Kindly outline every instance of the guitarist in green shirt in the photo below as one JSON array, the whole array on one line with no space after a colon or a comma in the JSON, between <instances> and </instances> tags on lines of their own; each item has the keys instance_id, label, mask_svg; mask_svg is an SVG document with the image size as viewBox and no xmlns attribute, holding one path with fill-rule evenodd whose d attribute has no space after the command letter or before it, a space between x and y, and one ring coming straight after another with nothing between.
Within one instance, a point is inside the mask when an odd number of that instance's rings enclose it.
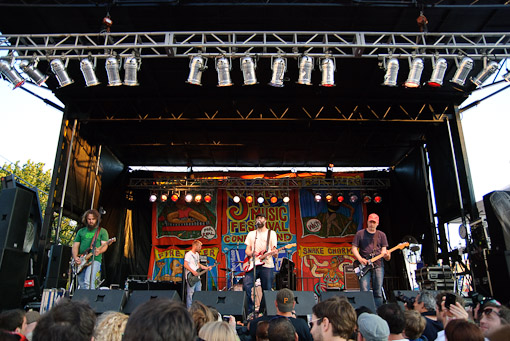
<instances>
[{"instance_id":1,"label":"guitarist in green shirt","mask_svg":"<svg viewBox=\"0 0 510 341\"><path fill-rule=\"evenodd\" d=\"M95 280L101 267L102 255L108 248L108 232L103 228L99 227L100 215L97 210L92 209L85 212L81 220L85 226L78 231L72 247L72 255L75 266L81 270L77 275L78 283L80 289L95 289ZM86 255L93 253L93 257L86 259ZM91 275L92 271L92 283L90 283Z\"/></svg>"}]
</instances>

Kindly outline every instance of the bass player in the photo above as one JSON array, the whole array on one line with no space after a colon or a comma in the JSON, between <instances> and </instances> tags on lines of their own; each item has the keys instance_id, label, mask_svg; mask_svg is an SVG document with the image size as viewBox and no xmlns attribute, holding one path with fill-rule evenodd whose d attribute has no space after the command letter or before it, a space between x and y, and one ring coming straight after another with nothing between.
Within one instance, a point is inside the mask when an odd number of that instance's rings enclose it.
<instances>
[{"instance_id":1,"label":"bass player","mask_svg":"<svg viewBox=\"0 0 510 341\"><path fill-rule=\"evenodd\" d=\"M256 279L260 278L261 284L263 290L271 290L274 273L274 266L273 257L276 252L277 240L276 232L266 228L266 216L262 213L258 213L255 218L256 222L256 230L249 232L245 241L246 248L245 255L253 261L255 255L254 266L250 266L250 271L246 271L245 277L243 281L243 288L247 294L248 298L248 313L254 312L254 301L252 295L252 290ZM264 255L266 256L261 261L259 257Z\"/></svg>"},{"instance_id":2,"label":"bass player","mask_svg":"<svg viewBox=\"0 0 510 341\"><path fill-rule=\"evenodd\" d=\"M78 288L83 289L95 289L95 281L101 267L102 255L108 248L108 233L106 229L99 227L100 219L99 211L92 209L85 212L82 217L82 221L85 226L77 232L72 248L72 255L76 265L80 265L84 258L80 258L80 255L85 255L93 251L93 260L89 266L86 266L85 270L80 272L77 276L78 282ZM92 279L92 283L90 283L91 277Z\"/></svg>"},{"instance_id":3,"label":"bass player","mask_svg":"<svg viewBox=\"0 0 510 341\"><path fill-rule=\"evenodd\" d=\"M372 257L380 255L388 262L392 255L387 251L388 243L387 238L385 233L377 230L379 223L379 216L373 213L368 216L367 229L358 231L355 236L352 243L352 252L356 259L364 266L370 265L369 261ZM384 275L384 264L380 258L371 265L372 266L364 276L359 279L361 291L369 291L371 282L376 307L382 306L383 302L382 290Z\"/></svg>"}]
</instances>

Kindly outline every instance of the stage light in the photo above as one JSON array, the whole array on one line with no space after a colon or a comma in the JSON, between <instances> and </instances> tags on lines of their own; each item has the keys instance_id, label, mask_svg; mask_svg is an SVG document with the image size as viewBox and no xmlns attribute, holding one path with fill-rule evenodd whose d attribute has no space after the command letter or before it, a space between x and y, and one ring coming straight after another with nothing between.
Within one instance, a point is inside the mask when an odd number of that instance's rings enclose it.
<instances>
[{"instance_id":1,"label":"stage light","mask_svg":"<svg viewBox=\"0 0 510 341\"><path fill-rule=\"evenodd\" d=\"M451 81L452 82L461 86L464 86L467 78L469 74L473 67L473 59L472 59L468 57L464 57L458 66L458 67Z\"/></svg>"},{"instance_id":2,"label":"stage light","mask_svg":"<svg viewBox=\"0 0 510 341\"><path fill-rule=\"evenodd\" d=\"M387 86L391 86L393 87L397 86L397 82L399 67L399 62L397 58L390 58L386 65L386 72L384 78L383 85Z\"/></svg>"},{"instance_id":3,"label":"stage light","mask_svg":"<svg viewBox=\"0 0 510 341\"><path fill-rule=\"evenodd\" d=\"M372 200L371 196L368 194L364 193L362 196L363 200L363 204L364 203L366 204L371 202Z\"/></svg>"},{"instance_id":4,"label":"stage light","mask_svg":"<svg viewBox=\"0 0 510 341\"><path fill-rule=\"evenodd\" d=\"M282 199L284 203L288 203L290 202L290 198L288 194L286 194L282 197L284 198Z\"/></svg>"},{"instance_id":5,"label":"stage light","mask_svg":"<svg viewBox=\"0 0 510 341\"><path fill-rule=\"evenodd\" d=\"M94 86L100 84L95 73L94 66L94 65L89 58L85 58L81 60L80 65L80 69L83 75L87 87Z\"/></svg>"},{"instance_id":6,"label":"stage light","mask_svg":"<svg viewBox=\"0 0 510 341\"><path fill-rule=\"evenodd\" d=\"M493 74L499 69L499 66L497 62L491 61L488 65L484 67L484 68L475 78L471 78L471 82L475 84L476 86L480 86Z\"/></svg>"},{"instance_id":7,"label":"stage light","mask_svg":"<svg viewBox=\"0 0 510 341\"><path fill-rule=\"evenodd\" d=\"M245 199L248 204L254 203L253 202L254 199L252 194L248 194Z\"/></svg>"},{"instance_id":8,"label":"stage light","mask_svg":"<svg viewBox=\"0 0 510 341\"><path fill-rule=\"evenodd\" d=\"M127 86L138 86L139 84L137 80L137 73L141 64L141 60L138 60L136 56L130 56L132 57L127 57L124 62L124 68L125 72L124 77L124 82L123 84Z\"/></svg>"},{"instance_id":9,"label":"stage light","mask_svg":"<svg viewBox=\"0 0 510 341\"><path fill-rule=\"evenodd\" d=\"M11 65L7 60L0 60L0 71L2 75L14 85L14 89L24 84L25 80L24 79Z\"/></svg>"},{"instance_id":10,"label":"stage light","mask_svg":"<svg viewBox=\"0 0 510 341\"><path fill-rule=\"evenodd\" d=\"M343 193L342 195L341 193L337 195L337 201L341 203L342 202L346 199L344 198Z\"/></svg>"},{"instance_id":11,"label":"stage light","mask_svg":"<svg viewBox=\"0 0 510 341\"><path fill-rule=\"evenodd\" d=\"M510 71L506 73L503 77L506 82L510 82Z\"/></svg>"},{"instance_id":12,"label":"stage light","mask_svg":"<svg viewBox=\"0 0 510 341\"><path fill-rule=\"evenodd\" d=\"M374 203L378 204L382 202L382 198L380 194L376 193L375 192L373 199Z\"/></svg>"},{"instance_id":13,"label":"stage light","mask_svg":"<svg viewBox=\"0 0 510 341\"><path fill-rule=\"evenodd\" d=\"M221 57L216 59L216 68L218 75L218 87L232 86L233 84L231 80L230 73L230 63L228 58L224 57Z\"/></svg>"},{"instance_id":14,"label":"stage light","mask_svg":"<svg viewBox=\"0 0 510 341\"><path fill-rule=\"evenodd\" d=\"M244 84L245 85L252 85L257 84L256 73L255 74L256 64L251 56L246 56L240 59L240 67L243 74Z\"/></svg>"},{"instance_id":15,"label":"stage light","mask_svg":"<svg viewBox=\"0 0 510 341\"><path fill-rule=\"evenodd\" d=\"M173 193L171 197L171 200L174 202L178 201L179 197L179 194L177 193Z\"/></svg>"},{"instance_id":16,"label":"stage light","mask_svg":"<svg viewBox=\"0 0 510 341\"><path fill-rule=\"evenodd\" d=\"M286 70L287 66L286 59L281 57L278 57L272 61L271 70L272 68L272 76L269 85L275 87L283 87L284 77Z\"/></svg>"},{"instance_id":17,"label":"stage light","mask_svg":"<svg viewBox=\"0 0 510 341\"><path fill-rule=\"evenodd\" d=\"M149 199L150 202L156 202L157 198L158 198L156 193L151 193Z\"/></svg>"},{"instance_id":18,"label":"stage light","mask_svg":"<svg viewBox=\"0 0 510 341\"><path fill-rule=\"evenodd\" d=\"M263 204L265 200L263 196L260 194L259 194L257 198L257 202L260 204Z\"/></svg>"},{"instance_id":19,"label":"stage light","mask_svg":"<svg viewBox=\"0 0 510 341\"><path fill-rule=\"evenodd\" d=\"M187 193L185 196L185 200L188 204L189 203L193 201L193 195L191 193Z\"/></svg>"},{"instance_id":20,"label":"stage light","mask_svg":"<svg viewBox=\"0 0 510 341\"><path fill-rule=\"evenodd\" d=\"M64 64L61 59L54 59L50 62L50 66L52 71L55 75L60 86L60 87L64 87L73 83L75 81L71 79L68 74L66 70L66 66Z\"/></svg>"},{"instance_id":21,"label":"stage light","mask_svg":"<svg viewBox=\"0 0 510 341\"><path fill-rule=\"evenodd\" d=\"M206 193L204 197L204 201L207 203L210 203L212 200L212 195L210 193Z\"/></svg>"},{"instance_id":22,"label":"stage light","mask_svg":"<svg viewBox=\"0 0 510 341\"><path fill-rule=\"evenodd\" d=\"M202 200L202 195L200 194L196 194L194 198L194 200L196 203L200 203Z\"/></svg>"},{"instance_id":23,"label":"stage light","mask_svg":"<svg viewBox=\"0 0 510 341\"><path fill-rule=\"evenodd\" d=\"M317 192L314 197L314 199L316 202L320 202L322 199L322 197L321 193Z\"/></svg>"},{"instance_id":24,"label":"stage light","mask_svg":"<svg viewBox=\"0 0 510 341\"><path fill-rule=\"evenodd\" d=\"M235 195L233 198L233 202L235 203L239 203L241 199L239 195Z\"/></svg>"},{"instance_id":25,"label":"stage light","mask_svg":"<svg viewBox=\"0 0 510 341\"><path fill-rule=\"evenodd\" d=\"M307 85L312 85L311 80L311 75L314 68L313 59L313 58L305 55L301 57L299 64L298 84Z\"/></svg>"},{"instance_id":26,"label":"stage light","mask_svg":"<svg viewBox=\"0 0 510 341\"><path fill-rule=\"evenodd\" d=\"M276 195L277 194L271 193L270 196L270 203L274 204L277 203L278 199Z\"/></svg>"},{"instance_id":27,"label":"stage light","mask_svg":"<svg viewBox=\"0 0 510 341\"><path fill-rule=\"evenodd\" d=\"M24 73L25 73L31 78L33 82L40 86L45 83L49 76L44 74L38 69L37 68L37 61L30 62L26 61L21 61L20 66Z\"/></svg>"},{"instance_id":28,"label":"stage light","mask_svg":"<svg viewBox=\"0 0 510 341\"><path fill-rule=\"evenodd\" d=\"M355 193L351 192L348 196L349 196L349 201L352 203L356 203L358 201L358 197Z\"/></svg>"},{"instance_id":29,"label":"stage light","mask_svg":"<svg viewBox=\"0 0 510 341\"><path fill-rule=\"evenodd\" d=\"M446 59L442 58L438 58L434 63L434 58L433 61L433 70L430 78L428 82L428 85L432 87L440 87L443 85L443 81L448 64L447 63Z\"/></svg>"},{"instance_id":30,"label":"stage light","mask_svg":"<svg viewBox=\"0 0 510 341\"><path fill-rule=\"evenodd\" d=\"M122 85L122 83L120 75L120 64L117 58L113 56L106 58L105 66L107 74L108 82L108 86L118 86Z\"/></svg>"},{"instance_id":31,"label":"stage light","mask_svg":"<svg viewBox=\"0 0 510 341\"><path fill-rule=\"evenodd\" d=\"M166 202L168 198L168 193L161 193L160 197L160 201L162 202Z\"/></svg>"},{"instance_id":32,"label":"stage light","mask_svg":"<svg viewBox=\"0 0 510 341\"><path fill-rule=\"evenodd\" d=\"M331 202L333 199L333 195L331 193L327 193L325 197L325 198L327 202Z\"/></svg>"},{"instance_id":33,"label":"stage light","mask_svg":"<svg viewBox=\"0 0 510 341\"><path fill-rule=\"evenodd\" d=\"M206 64L207 60L207 59L199 55L198 56L194 56L190 61L190 62L189 66L190 70L186 83L196 85L201 85L201 80L202 74L207 68Z\"/></svg>"},{"instance_id":34,"label":"stage light","mask_svg":"<svg viewBox=\"0 0 510 341\"><path fill-rule=\"evenodd\" d=\"M334 79L334 72L336 68L335 64L335 60L331 58L323 58L320 64L320 69L322 72L322 77L321 86L327 87L331 87L335 86Z\"/></svg>"},{"instance_id":35,"label":"stage light","mask_svg":"<svg viewBox=\"0 0 510 341\"><path fill-rule=\"evenodd\" d=\"M405 83L405 87L410 88L416 88L420 86L420 80L421 76L424 66L423 60L420 58L414 58L412 62L411 62L409 74L407 79Z\"/></svg>"}]
</instances>

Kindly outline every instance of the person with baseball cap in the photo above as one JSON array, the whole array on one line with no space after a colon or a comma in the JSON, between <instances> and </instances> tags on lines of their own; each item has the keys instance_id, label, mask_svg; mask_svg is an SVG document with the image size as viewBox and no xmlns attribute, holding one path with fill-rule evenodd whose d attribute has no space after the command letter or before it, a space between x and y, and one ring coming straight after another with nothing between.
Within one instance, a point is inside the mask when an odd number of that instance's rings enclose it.
<instances>
[{"instance_id":1,"label":"person with baseball cap","mask_svg":"<svg viewBox=\"0 0 510 341\"><path fill-rule=\"evenodd\" d=\"M362 270L367 272L360 278L360 291L369 291L372 283L373 296L377 307L381 306L383 303L382 289L384 276L384 264L381 258L371 263L370 259L382 254L385 260L390 260L391 256L387 250L388 244L387 238L385 233L377 230L379 223L379 216L373 213L368 216L367 223L367 228L357 232L352 243L352 253L360 264L357 269Z\"/></svg>"}]
</instances>

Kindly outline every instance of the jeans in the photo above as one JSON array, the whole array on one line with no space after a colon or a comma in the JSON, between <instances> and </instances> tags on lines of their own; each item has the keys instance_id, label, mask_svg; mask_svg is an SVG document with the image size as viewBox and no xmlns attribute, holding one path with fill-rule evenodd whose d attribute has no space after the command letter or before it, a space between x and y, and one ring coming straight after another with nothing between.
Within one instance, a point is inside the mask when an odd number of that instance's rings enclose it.
<instances>
[{"instance_id":1,"label":"jeans","mask_svg":"<svg viewBox=\"0 0 510 341\"><path fill-rule=\"evenodd\" d=\"M186 280L187 290L186 303L186 307L189 309L192 303L192 298L195 291L201 291L202 285L201 280L194 284L196 285L190 286Z\"/></svg>"},{"instance_id":2,"label":"jeans","mask_svg":"<svg viewBox=\"0 0 510 341\"><path fill-rule=\"evenodd\" d=\"M272 286L273 279L274 273L274 268L267 268L260 265L256 267L256 277L260 278L261 284L263 290L271 290ZM243 281L243 290L247 293L248 299L248 313L254 312L254 302L252 298L252 290L254 286L254 281L255 283L253 271L252 269L250 272L246 273L245 277Z\"/></svg>"},{"instance_id":3,"label":"jeans","mask_svg":"<svg viewBox=\"0 0 510 341\"><path fill-rule=\"evenodd\" d=\"M374 299L377 308L383 304L383 299L382 290L384 275L384 267L377 267L379 268L372 269L364 276L360 280L360 287L361 291L370 291L370 285L372 281L372 287Z\"/></svg>"},{"instance_id":4,"label":"jeans","mask_svg":"<svg viewBox=\"0 0 510 341\"><path fill-rule=\"evenodd\" d=\"M95 289L96 281L96 279L101 267L101 263L100 262L95 260L92 264L87 267L81 272L77 275L79 289ZM91 272L93 273L92 278L92 284L90 287L90 278Z\"/></svg>"}]
</instances>

